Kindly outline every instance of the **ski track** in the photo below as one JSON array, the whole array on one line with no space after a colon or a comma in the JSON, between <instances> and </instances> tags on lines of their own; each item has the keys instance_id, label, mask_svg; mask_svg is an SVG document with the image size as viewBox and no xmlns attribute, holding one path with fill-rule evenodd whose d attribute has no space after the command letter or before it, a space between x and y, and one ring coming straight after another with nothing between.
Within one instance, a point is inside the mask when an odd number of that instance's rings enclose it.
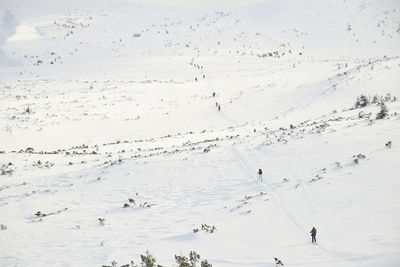
<instances>
[{"instance_id":1,"label":"ski track","mask_svg":"<svg viewBox=\"0 0 400 267\"><path fill-rule=\"evenodd\" d=\"M297 234L300 238L306 236L308 232L288 211L285 207L277 193L272 189L270 189L267 185L262 182L259 182L259 187L263 188L269 195L273 197L273 200L276 210L280 213L282 218L286 221ZM250 176L255 176L252 170L255 169L250 166L246 161L239 151L232 145L232 151L237 163L241 168L246 177L249 177L249 180L254 181ZM312 249L319 250L321 257L329 257L333 259L325 262L329 262L346 261L352 259L341 259L335 255L335 253L327 250L319 243ZM314 210L312 203L308 202L312 210ZM316 265L321 262L315 262Z\"/></svg>"}]
</instances>

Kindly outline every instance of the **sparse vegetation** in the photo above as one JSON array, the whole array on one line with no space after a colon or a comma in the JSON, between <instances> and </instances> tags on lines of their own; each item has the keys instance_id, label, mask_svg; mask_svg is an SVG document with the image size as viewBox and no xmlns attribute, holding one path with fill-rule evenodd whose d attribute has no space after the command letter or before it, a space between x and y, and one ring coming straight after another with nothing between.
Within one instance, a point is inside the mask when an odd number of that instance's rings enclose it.
<instances>
[{"instance_id":1,"label":"sparse vegetation","mask_svg":"<svg viewBox=\"0 0 400 267\"><path fill-rule=\"evenodd\" d=\"M38 17L29 26L26 43L18 30L4 48L5 56L16 63L6 73L0 84L2 127L0 206L5 217L4 236L14 238L21 246L3 251L7 264L16 265L21 255L33 260L28 264L39 265L52 259L35 256L36 251L24 250L33 236L43 251L57 233L78 235L81 241L55 261L61 266L74 259L77 265L98 261L100 255L108 267L160 266L146 247L158 241L157 249L177 249L169 254L170 266L189 267L207 267L212 265L190 249L190 245L213 246L231 228L237 229L234 240L239 243L248 232L240 223L247 222L247 226L270 222L275 225L267 231L285 232L285 228L302 228L305 242L308 236L302 219L317 214L328 217L315 223L321 231L321 239L329 240L334 231L323 231L330 216L341 218L345 227L356 219L348 215L359 207L374 200L377 194L368 194L369 188L385 187L385 201L395 194L396 168L393 157L397 152L395 132L400 108L396 98L384 92L399 92L396 78L400 64L392 45L398 41L400 25L391 4L379 5L369 1L341 1L340 6L332 8L313 0L311 13L300 3L293 3L293 23L272 19L272 36L255 21L250 26L248 15L269 15L284 10L273 3L228 8L232 13L205 8L191 9L190 16L178 13L186 8L167 9L146 3L116 3L106 0L88 9L84 3L51 14L54 7L46 8L45 17ZM234 256L227 245L214 264L284 266L279 258L255 259L246 251ZM305 253L301 263L322 262L327 254L312 248L306 249L295 240L289 250L295 254ZM368 262L373 251L363 251L364 258L357 257L356 247L349 243L340 255L330 255L331 260ZM318 39L328 36L337 41L327 56ZM387 201L387 206L379 214L384 222L396 207L395 202ZM257 182L256 167L265 168L265 184ZM265 244L263 235L250 238L254 246ZM66 210L55 210L64 204L75 211L48 218ZM351 241L355 244L367 240L357 231ZM372 205L362 218L372 217L379 207ZM322 19L338 11L342 16L340 20ZM268 253L288 246L279 241ZM346 185L346 189L338 198L333 191ZM91 259L90 251L80 248L93 247L96 259ZM214 101L224 107L219 113L215 112ZM375 179L372 167L386 179ZM97 26L84 33L89 21ZM96 62L98 67L87 69L90 62ZM372 244L382 240L378 233ZM388 236L387 244L396 244ZM61 55L67 64L62 67ZM350 14L362 14L355 19ZM322 162L325 168L314 166ZM128 257L133 254L135 263ZM268 194L261 191L268 187ZM360 137L367 142L356 141Z\"/></svg>"},{"instance_id":2,"label":"sparse vegetation","mask_svg":"<svg viewBox=\"0 0 400 267\"><path fill-rule=\"evenodd\" d=\"M245 196L244 199L240 200L240 204L239 204L235 207L230 210L232 212L236 210L240 210L245 207L252 204L252 201L255 201L256 199L260 199L264 196L268 194L264 192L259 192L261 193L251 196ZM244 213L249 214L251 213L251 210L248 210ZM266 201L269 199L263 199Z\"/></svg>"},{"instance_id":3,"label":"sparse vegetation","mask_svg":"<svg viewBox=\"0 0 400 267\"><path fill-rule=\"evenodd\" d=\"M175 261L178 265L178 267L197 267L195 266L204 267L212 267L212 263L211 265L207 260L202 260L201 263L200 260L201 258L199 254L194 251L190 251L189 255L188 257L184 256L179 256L175 255ZM156 264L156 258L148 251L146 251L146 253L140 255L141 261L140 266L143 267L163 267L160 265ZM132 261L128 264L125 264L119 266L121 267L140 267L133 262L135 261ZM113 260L110 265L102 265L102 267L118 267L118 263L114 260ZM199 266L198 264L200 261L200 264Z\"/></svg>"},{"instance_id":4,"label":"sparse vegetation","mask_svg":"<svg viewBox=\"0 0 400 267\"><path fill-rule=\"evenodd\" d=\"M146 208L150 208L157 204L153 204L146 202L141 202L139 195L139 193L136 193L137 199L136 201L134 198L130 198L128 199L129 203L124 203L123 207L126 208L133 207Z\"/></svg>"},{"instance_id":5,"label":"sparse vegetation","mask_svg":"<svg viewBox=\"0 0 400 267\"><path fill-rule=\"evenodd\" d=\"M206 224L202 224L200 230L205 231L207 233L213 233L218 229L214 226L208 225ZM196 228L194 229L193 230L194 234L195 233L199 232L199 230L200 229Z\"/></svg>"},{"instance_id":6,"label":"sparse vegetation","mask_svg":"<svg viewBox=\"0 0 400 267\"><path fill-rule=\"evenodd\" d=\"M41 168L46 168L48 169L54 166L54 163L53 163L49 161L45 161L43 164L41 161L42 160L39 160L35 162L34 161L33 166Z\"/></svg>"},{"instance_id":7,"label":"sparse vegetation","mask_svg":"<svg viewBox=\"0 0 400 267\"><path fill-rule=\"evenodd\" d=\"M201 258L199 254L198 254L194 251L190 251L189 256L189 257L184 256L180 255L182 256L175 255L175 260L178 265L178 267L196 267ZM203 260L200 264L201 267L211 267L212 265L207 262L207 260Z\"/></svg>"},{"instance_id":8,"label":"sparse vegetation","mask_svg":"<svg viewBox=\"0 0 400 267\"><path fill-rule=\"evenodd\" d=\"M39 211L34 214L38 217L46 217L51 215L55 215L59 214L68 210L68 208L66 208L53 212L47 213L47 214L40 211Z\"/></svg>"}]
</instances>

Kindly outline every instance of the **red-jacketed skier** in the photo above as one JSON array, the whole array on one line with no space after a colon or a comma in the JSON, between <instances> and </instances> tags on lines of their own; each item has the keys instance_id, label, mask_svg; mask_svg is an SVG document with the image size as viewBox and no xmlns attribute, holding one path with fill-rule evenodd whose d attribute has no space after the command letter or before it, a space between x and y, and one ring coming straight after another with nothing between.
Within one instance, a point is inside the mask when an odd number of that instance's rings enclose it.
<instances>
[{"instance_id":1,"label":"red-jacketed skier","mask_svg":"<svg viewBox=\"0 0 400 267\"><path fill-rule=\"evenodd\" d=\"M312 243L316 243L316 237L317 231L315 227L314 226L310 232L312 237Z\"/></svg>"}]
</instances>

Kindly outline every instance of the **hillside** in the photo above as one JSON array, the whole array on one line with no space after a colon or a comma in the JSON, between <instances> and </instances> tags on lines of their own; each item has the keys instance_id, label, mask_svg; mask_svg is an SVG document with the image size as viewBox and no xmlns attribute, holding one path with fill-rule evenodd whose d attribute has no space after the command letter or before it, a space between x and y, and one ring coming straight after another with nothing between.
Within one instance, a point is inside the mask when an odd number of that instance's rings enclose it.
<instances>
[{"instance_id":1,"label":"hillside","mask_svg":"<svg viewBox=\"0 0 400 267\"><path fill-rule=\"evenodd\" d=\"M287 266L398 266L400 262L400 206L398 170L400 135L400 3L389 0L363 1L273 0L240 2L232 0L210 1L161 1L95 0L51 1L3 0L0 4L0 229L0 266L90 266L140 264L142 255L149 251L161 266L177 266L174 255L187 256L194 250L214 266L278 266L273 258L278 258ZM310 229L317 227L317 245L311 244ZM263 181L258 181L257 171L263 169Z\"/></svg>"}]
</instances>

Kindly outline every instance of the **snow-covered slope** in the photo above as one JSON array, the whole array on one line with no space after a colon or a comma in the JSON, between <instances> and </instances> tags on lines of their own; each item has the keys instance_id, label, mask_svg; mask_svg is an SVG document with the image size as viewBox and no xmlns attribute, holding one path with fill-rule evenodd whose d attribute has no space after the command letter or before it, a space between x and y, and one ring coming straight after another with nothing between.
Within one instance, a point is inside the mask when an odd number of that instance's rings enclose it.
<instances>
[{"instance_id":1,"label":"snow-covered slope","mask_svg":"<svg viewBox=\"0 0 400 267\"><path fill-rule=\"evenodd\" d=\"M0 266L101 266L116 261L118 266L134 261L137 265L147 250L164 266L177 266L174 256L195 251L214 266L276 266L274 256L288 266L398 266L400 262L400 208L398 171L400 134L400 57L400 6L398 1L322 1L314 0L282 1L274 0L241 2L237 1L142 1L112 0L51 1L3 0L0 4L0 222ZM309 233L313 225L318 229L317 245L312 245ZM256 181L259 167L264 170L264 182ZM386 116L378 116L383 104L387 111Z\"/></svg>"}]
</instances>

